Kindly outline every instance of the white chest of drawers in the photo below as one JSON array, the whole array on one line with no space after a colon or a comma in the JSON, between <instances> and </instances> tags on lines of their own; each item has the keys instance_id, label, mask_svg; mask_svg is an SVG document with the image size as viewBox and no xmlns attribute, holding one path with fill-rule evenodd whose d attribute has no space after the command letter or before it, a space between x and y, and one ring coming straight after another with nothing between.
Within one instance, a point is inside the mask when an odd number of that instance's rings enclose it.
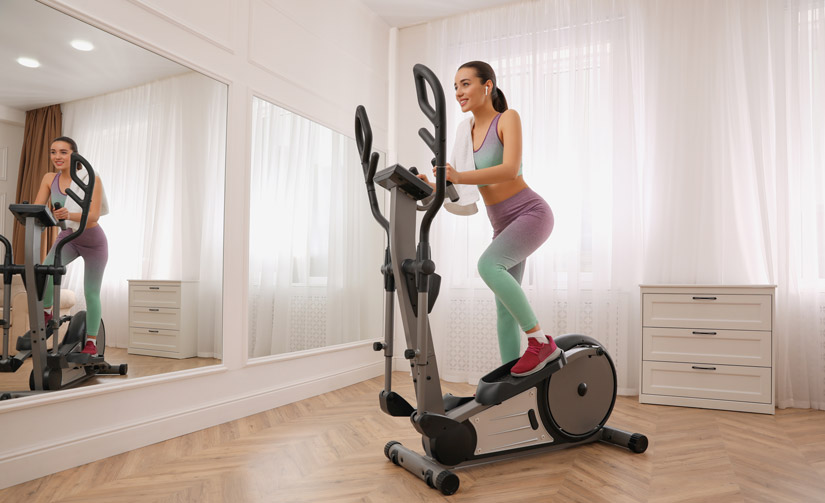
<instances>
[{"instance_id":1,"label":"white chest of drawers","mask_svg":"<svg viewBox=\"0 0 825 503\"><path fill-rule=\"evenodd\" d=\"M645 286L641 286L642 336L641 403L672 405L773 414L775 409L774 392L773 350L774 286Z\"/></svg>"},{"instance_id":2,"label":"white chest of drawers","mask_svg":"<svg viewBox=\"0 0 825 503\"><path fill-rule=\"evenodd\" d=\"M128 353L181 359L196 356L197 348L196 300L197 296L196 282L190 281L142 280L129 280L129 344Z\"/></svg>"}]
</instances>

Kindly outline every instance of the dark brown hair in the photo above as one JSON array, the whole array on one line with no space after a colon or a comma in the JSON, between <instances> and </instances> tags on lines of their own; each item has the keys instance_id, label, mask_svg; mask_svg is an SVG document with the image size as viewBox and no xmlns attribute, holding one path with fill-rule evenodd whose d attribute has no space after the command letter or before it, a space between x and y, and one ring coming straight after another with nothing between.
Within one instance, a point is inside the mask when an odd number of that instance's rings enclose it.
<instances>
[{"instance_id":1,"label":"dark brown hair","mask_svg":"<svg viewBox=\"0 0 825 503\"><path fill-rule=\"evenodd\" d=\"M61 136L53 140L52 143L59 141L65 142L69 144L73 152L78 153L78 148L76 142L71 138L65 136Z\"/></svg>"},{"instance_id":2,"label":"dark brown hair","mask_svg":"<svg viewBox=\"0 0 825 503\"><path fill-rule=\"evenodd\" d=\"M458 69L467 68L473 68L483 84L488 81L492 81L493 87L491 93L492 103L495 110L500 113L506 111L508 108L507 102L503 92L498 88L495 73L493 69L488 63L481 61L471 61L461 65Z\"/></svg>"}]
</instances>

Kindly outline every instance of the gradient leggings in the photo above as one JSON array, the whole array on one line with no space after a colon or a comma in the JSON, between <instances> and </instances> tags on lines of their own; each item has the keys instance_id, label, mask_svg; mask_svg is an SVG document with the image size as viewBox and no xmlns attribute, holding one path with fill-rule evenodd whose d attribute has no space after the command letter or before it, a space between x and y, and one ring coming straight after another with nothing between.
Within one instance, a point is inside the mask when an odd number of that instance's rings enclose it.
<instances>
[{"instance_id":1,"label":"gradient leggings","mask_svg":"<svg viewBox=\"0 0 825 503\"><path fill-rule=\"evenodd\" d=\"M497 331L502 362L506 363L520 356L520 329L526 332L537 325L538 321L521 286L526 259L548 239L554 227L554 216L548 203L531 189L527 188L506 200L486 207L494 232L493 241L480 257L478 264L479 274L495 295L497 314Z\"/></svg>"},{"instance_id":2,"label":"gradient leggings","mask_svg":"<svg viewBox=\"0 0 825 503\"><path fill-rule=\"evenodd\" d=\"M63 247L61 262L66 266L79 256L84 259L84 291L86 303L86 315L87 335L96 337L100 327L102 311L100 297L103 275L108 259L108 242L105 234L99 224L94 227L85 229L79 238L73 240ZM52 265L54 261L54 252L57 244L71 234L72 230L68 229L60 232L57 240L47 256L45 264ZM44 307L48 309L53 303L53 280L50 276L44 294Z\"/></svg>"}]
</instances>

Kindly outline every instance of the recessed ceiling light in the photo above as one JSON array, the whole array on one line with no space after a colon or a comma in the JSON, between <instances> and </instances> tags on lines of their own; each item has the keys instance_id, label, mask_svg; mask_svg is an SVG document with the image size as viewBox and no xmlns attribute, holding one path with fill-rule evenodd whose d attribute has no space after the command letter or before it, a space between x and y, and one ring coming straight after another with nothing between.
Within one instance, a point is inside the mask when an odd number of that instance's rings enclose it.
<instances>
[{"instance_id":1,"label":"recessed ceiling light","mask_svg":"<svg viewBox=\"0 0 825 503\"><path fill-rule=\"evenodd\" d=\"M36 68L40 66L40 62L32 58L24 57L20 57L16 60L20 65L25 66L31 68Z\"/></svg>"},{"instance_id":2,"label":"recessed ceiling light","mask_svg":"<svg viewBox=\"0 0 825 503\"><path fill-rule=\"evenodd\" d=\"M90 51L94 49L94 45L88 41L78 39L71 42L71 46L76 49L82 51Z\"/></svg>"}]
</instances>

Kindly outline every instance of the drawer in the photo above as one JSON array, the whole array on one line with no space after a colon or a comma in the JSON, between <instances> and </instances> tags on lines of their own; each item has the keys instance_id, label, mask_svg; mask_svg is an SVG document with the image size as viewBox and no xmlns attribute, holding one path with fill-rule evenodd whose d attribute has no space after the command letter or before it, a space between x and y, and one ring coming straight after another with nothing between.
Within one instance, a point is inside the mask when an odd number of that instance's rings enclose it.
<instances>
[{"instance_id":1,"label":"drawer","mask_svg":"<svg viewBox=\"0 0 825 503\"><path fill-rule=\"evenodd\" d=\"M772 363L772 345L771 332L757 331L722 330L703 330L660 328L645 327L643 331L643 360L679 362L702 362L720 364L770 367Z\"/></svg>"},{"instance_id":2,"label":"drawer","mask_svg":"<svg viewBox=\"0 0 825 503\"><path fill-rule=\"evenodd\" d=\"M181 290L180 285L167 285L159 284L155 285L147 284L131 284L129 293L130 295L129 301L131 306L177 308L181 308Z\"/></svg>"},{"instance_id":3,"label":"drawer","mask_svg":"<svg viewBox=\"0 0 825 503\"><path fill-rule=\"evenodd\" d=\"M180 309L141 307L130 307L130 326L135 327L159 329L172 330L180 330Z\"/></svg>"},{"instance_id":4,"label":"drawer","mask_svg":"<svg viewBox=\"0 0 825 503\"><path fill-rule=\"evenodd\" d=\"M644 361L643 365L642 380L642 393L646 394L760 403L772 403L772 381L771 368L759 367L747 367L719 365Z\"/></svg>"},{"instance_id":5,"label":"drawer","mask_svg":"<svg viewBox=\"0 0 825 503\"><path fill-rule=\"evenodd\" d=\"M707 329L759 330L768 331L772 330L772 304L770 295L737 295L723 294L719 295L699 293L695 294L643 294L643 327L657 327Z\"/></svg>"},{"instance_id":6,"label":"drawer","mask_svg":"<svg viewBox=\"0 0 825 503\"><path fill-rule=\"evenodd\" d=\"M157 351L173 352L174 353L180 351L180 333L176 331L136 328L130 328L130 337L129 348Z\"/></svg>"}]
</instances>

